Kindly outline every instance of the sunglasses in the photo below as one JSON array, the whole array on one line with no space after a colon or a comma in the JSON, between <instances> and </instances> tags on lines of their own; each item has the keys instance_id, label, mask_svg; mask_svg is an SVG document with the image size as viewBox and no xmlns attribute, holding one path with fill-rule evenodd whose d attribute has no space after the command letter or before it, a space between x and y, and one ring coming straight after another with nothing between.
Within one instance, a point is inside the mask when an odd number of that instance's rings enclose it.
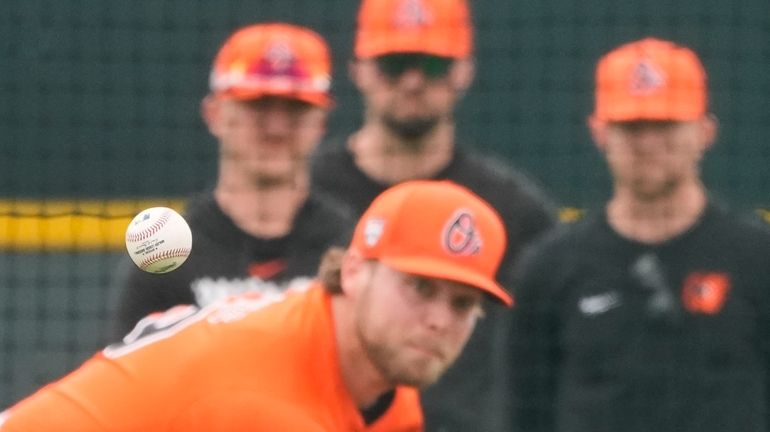
<instances>
[{"instance_id":1,"label":"sunglasses","mask_svg":"<svg viewBox=\"0 0 770 432\"><path fill-rule=\"evenodd\" d=\"M375 62L379 71L385 76L390 79L399 79L406 71L416 69L420 71L427 79L440 79L446 77L455 59L425 54L409 53L405 54L391 54L380 56L375 58Z\"/></svg>"}]
</instances>

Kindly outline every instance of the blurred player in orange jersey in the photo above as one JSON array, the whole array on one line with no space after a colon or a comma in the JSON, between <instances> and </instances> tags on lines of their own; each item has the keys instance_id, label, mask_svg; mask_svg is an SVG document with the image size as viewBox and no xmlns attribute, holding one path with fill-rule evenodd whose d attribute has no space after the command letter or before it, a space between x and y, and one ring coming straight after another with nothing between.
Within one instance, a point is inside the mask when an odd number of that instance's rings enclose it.
<instances>
[{"instance_id":1,"label":"blurred player in orange jersey","mask_svg":"<svg viewBox=\"0 0 770 432\"><path fill-rule=\"evenodd\" d=\"M447 181L411 181L394 187L381 194L360 218L348 250L332 249L325 257L318 280L309 287L280 294L255 292L229 298L204 308L181 306L144 318L121 344L111 345L68 376L44 388L0 415L0 432L69 431L418 431L423 429L418 390L435 382L460 354L482 313L485 296L510 307L512 299L495 279L506 245L504 225L494 209L467 189Z\"/></svg>"}]
</instances>

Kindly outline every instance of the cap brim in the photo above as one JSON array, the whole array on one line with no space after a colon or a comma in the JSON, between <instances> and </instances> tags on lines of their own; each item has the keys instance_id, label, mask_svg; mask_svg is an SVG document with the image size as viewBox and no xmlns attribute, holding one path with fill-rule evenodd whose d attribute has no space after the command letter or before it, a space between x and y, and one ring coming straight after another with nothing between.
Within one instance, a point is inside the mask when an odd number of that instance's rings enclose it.
<instances>
[{"instance_id":1,"label":"cap brim","mask_svg":"<svg viewBox=\"0 0 770 432\"><path fill-rule=\"evenodd\" d=\"M611 113L594 113L593 117L600 121L611 122L621 122L642 121L646 120L653 121L692 121L702 117L706 112L699 110L681 110L677 111L662 109L639 109L636 107L631 107L628 109L623 109L619 107Z\"/></svg>"},{"instance_id":2,"label":"cap brim","mask_svg":"<svg viewBox=\"0 0 770 432\"><path fill-rule=\"evenodd\" d=\"M422 54L448 58L457 60L469 57L466 54L457 52L451 49L440 47L436 48L427 45L423 45L418 47L413 46L395 47L377 47L366 50L361 50L356 52L356 58L364 60L386 55L397 54Z\"/></svg>"},{"instance_id":3,"label":"cap brim","mask_svg":"<svg viewBox=\"0 0 770 432\"><path fill-rule=\"evenodd\" d=\"M494 280L487 277L442 260L432 258L420 257L379 257L378 260L402 272L427 277L445 279L465 284L477 288L490 295L499 302L509 307L514 306L513 298L507 293L505 289Z\"/></svg>"},{"instance_id":4,"label":"cap brim","mask_svg":"<svg viewBox=\"0 0 770 432\"><path fill-rule=\"evenodd\" d=\"M246 90L240 90L233 89L220 93L225 97L240 100L251 100L263 97L277 97L301 101L323 108L329 108L333 106L333 100L328 94L311 92L293 92L281 91L259 90L250 89Z\"/></svg>"},{"instance_id":5,"label":"cap brim","mask_svg":"<svg viewBox=\"0 0 770 432\"><path fill-rule=\"evenodd\" d=\"M630 121L641 120L664 121L689 121L698 119L706 113L706 103L705 98L700 98L696 95L689 97L666 97L662 96L646 98L622 97L607 97L602 103L597 105L594 115L598 120L607 121Z\"/></svg>"}]
</instances>

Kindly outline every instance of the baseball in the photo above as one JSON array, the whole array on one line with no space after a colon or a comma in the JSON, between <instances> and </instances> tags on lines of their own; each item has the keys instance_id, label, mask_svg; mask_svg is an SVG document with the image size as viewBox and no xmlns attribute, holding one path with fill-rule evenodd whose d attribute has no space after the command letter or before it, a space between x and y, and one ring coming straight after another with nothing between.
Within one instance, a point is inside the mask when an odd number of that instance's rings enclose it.
<instances>
[{"instance_id":1,"label":"baseball","mask_svg":"<svg viewBox=\"0 0 770 432\"><path fill-rule=\"evenodd\" d=\"M164 207L152 207L139 212L130 223L126 231L126 247L130 257L139 268L150 273L167 273L181 266L186 260L191 252L192 242L192 236L191 231L187 223L181 215L172 209Z\"/></svg>"}]
</instances>

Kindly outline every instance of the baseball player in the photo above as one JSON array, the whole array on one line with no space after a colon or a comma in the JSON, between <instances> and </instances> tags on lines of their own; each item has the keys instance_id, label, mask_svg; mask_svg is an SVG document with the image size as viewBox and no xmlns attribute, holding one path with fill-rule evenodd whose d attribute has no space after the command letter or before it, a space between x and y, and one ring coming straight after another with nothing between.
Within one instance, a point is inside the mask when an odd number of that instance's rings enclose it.
<instances>
[{"instance_id":1,"label":"baseball player","mask_svg":"<svg viewBox=\"0 0 770 432\"><path fill-rule=\"evenodd\" d=\"M119 341L144 315L180 304L194 303L203 306L228 295L246 291L280 291L289 286L306 283L314 274L322 254L330 245L343 245L348 239L354 219L309 190L308 156L322 137L332 102L329 90L331 69L329 50L321 36L307 28L285 23L266 23L247 26L233 33L218 51L210 76L210 92L201 103L203 118L219 146L218 175L214 187L188 201L185 216L193 232L194 246L188 260L181 268L164 275L148 274L137 269L129 260L125 260L118 277L117 311L111 334L112 341Z\"/></svg>"},{"instance_id":2,"label":"baseball player","mask_svg":"<svg viewBox=\"0 0 770 432\"><path fill-rule=\"evenodd\" d=\"M514 319L515 430L534 432L654 432L767 431L770 427L770 289L770 235L765 228L742 220L709 194L700 177L700 161L715 139L717 123L708 110L707 78L703 65L692 49L661 39L647 38L617 47L599 60L596 72L595 110L589 121L595 144L607 161L613 180L613 194L605 208L539 242L522 261L520 280L514 285L518 303Z\"/></svg>"},{"instance_id":3,"label":"baseball player","mask_svg":"<svg viewBox=\"0 0 770 432\"><path fill-rule=\"evenodd\" d=\"M508 232L508 248L503 269L508 270L522 247L553 224L554 211L531 181L509 167L475 153L456 142L453 110L473 81L474 73L472 25L468 2L464 0L363 0L359 9L353 59L350 64L351 79L361 94L364 107L363 122L360 129L341 139L333 138L319 146L313 158L311 187L351 207L356 214L362 212L376 196L389 186L410 179L449 179L465 186L486 199L500 212ZM456 431L506 431L508 390L506 386L507 362L504 357L508 316L502 308L491 309L481 325L489 330L477 332L458 363L441 381L426 392L423 401L429 430Z\"/></svg>"},{"instance_id":4,"label":"baseball player","mask_svg":"<svg viewBox=\"0 0 770 432\"><path fill-rule=\"evenodd\" d=\"M506 247L504 226L493 207L468 190L449 181L412 181L395 186L379 196L359 220L350 245L341 258L333 250L324 262L320 279L307 288L272 294L255 292L229 298L206 307L181 306L144 318L121 343L109 346L64 379L45 387L0 416L0 432L181 431L420 431L423 427L417 390L435 382L460 354L483 311L485 297L510 306L513 300L495 278Z\"/></svg>"}]
</instances>

